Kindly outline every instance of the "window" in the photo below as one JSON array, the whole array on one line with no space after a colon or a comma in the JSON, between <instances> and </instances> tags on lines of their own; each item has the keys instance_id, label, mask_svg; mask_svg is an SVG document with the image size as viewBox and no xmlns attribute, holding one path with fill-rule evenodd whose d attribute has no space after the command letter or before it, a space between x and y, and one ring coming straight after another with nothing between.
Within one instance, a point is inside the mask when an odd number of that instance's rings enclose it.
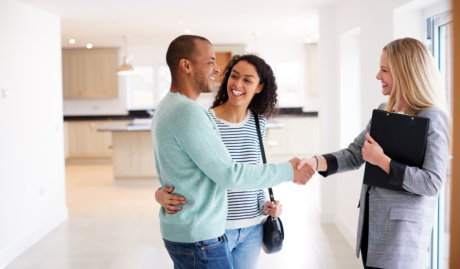
<instances>
[{"instance_id":1,"label":"window","mask_svg":"<svg viewBox=\"0 0 460 269\"><path fill-rule=\"evenodd\" d=\"M452 83L453 79L452 74L452 21L450 12L446 12L427 19L427 44L437 62L445 86L448 107L452 115L452 93L453 87ZM427 268L440 269L449 268L449 263L450 213L450 206L451 200L450 196L451 190L451 166L449 162L446 180L438 198L438 206L435 223L433 231L432 242L428 259ZM453 157L450 155L450 159Z\"/></svg>"},{"instance_id":2,"label":"window","mask_svg":"<svg viewBox=\"0 0 460 269\"><path fill-rule=\"evenodd\" d=\"M275 70L274 70L278 87L278 93L279 107L303 107L303 101L304 99L302 87L300 80L301 68L300 63L296 62L290 62L286 63L280 63L276 64Z\"/></svg>"},{"instance_id":3,"label":"window","mask_svg":"<svg viewBox=\"0 0 460 269\"><path fill-rule=\"evenodd\" d=\"M171 79L169 69L166 65L151 65L147 66L134 66L134 74L128 78L127 87L127 106L129 110L133 110L154 109L169 90L171 82Z\"/></svg>"},{"instance_id":4,"label":"window","mask_svg":"<svg viewBox=\"0 0 460 269\"><path fill-rule=\"evenodd\" d=\"M155 106L155 108L162 99L163 99L170 89L171 81L171 76L169 68L167 65L160 65L158 68L158 85L155 98L156 99Z\"/></svg>"},{"instance_id":5,"label":"window","mask_svg":"<svg viewBox=\"0 0 460 269\"><path fill-rule=\"evenodd\" d=\"M153 108L154 102L154 70L152 66L134 66L134 73L131 79L130 87L128 87L128 105L128 109L146 109Z\"/></svg>"}]
</instances>

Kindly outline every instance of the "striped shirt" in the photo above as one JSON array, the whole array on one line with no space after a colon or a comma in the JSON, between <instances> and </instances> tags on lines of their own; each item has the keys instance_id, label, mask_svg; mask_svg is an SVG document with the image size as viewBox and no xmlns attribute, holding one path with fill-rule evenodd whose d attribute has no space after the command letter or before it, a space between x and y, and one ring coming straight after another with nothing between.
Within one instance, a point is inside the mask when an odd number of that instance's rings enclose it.
<instances>
[{"instance_id":1,"label":"striped shirt","mask_svg":"<svg viewBox=\"0 0 460 269\"><path fill-rule=\"evenodd\" d=\"M221 119L217 118L213 109L209 109L210 114L217 126L222 140L234 161L240 163L247 163L256 165L262 163L259 142L253 113L248 110L247 116L242 122L236 123L231 123ZM226 229L234 229L252 226L260 223L266 214L263 210L263 206L267 200L264 190L257 190L237 191L227 190L228 204L228 212L226 225ZM265 117L259 115L259 120L262 137L264 140L266 131L266 121Z\"/></svg>"}]
</instances>

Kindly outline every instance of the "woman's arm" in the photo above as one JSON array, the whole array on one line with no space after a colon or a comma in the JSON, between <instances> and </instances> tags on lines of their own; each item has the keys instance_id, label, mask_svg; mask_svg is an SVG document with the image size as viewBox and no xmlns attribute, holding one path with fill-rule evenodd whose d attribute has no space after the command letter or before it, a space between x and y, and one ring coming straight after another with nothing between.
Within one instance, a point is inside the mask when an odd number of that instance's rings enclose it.
<instances>
[{"instance_id":1,"label":"woman's arm","mask_svg":"<svg viewBox=\"0 0 460 269\"><path fill-rule=\"evenodd\" d=\"M174 214L182 209L183 208L176 205L184 204L186 203L185 198L180 196L172 195L172 191L173 193L174 187L169 187L171 188L166 188L158 189L155 193L155 198L158 203L163 207L168 214Z\"/></svg>"},{"instance_id":2,"label":"woman's arm","mask_svg":"<svg viewBox=\"0 0 460 269\"><path fill-rule=\"evenodd\" d=\"M422 168L412 167L394 160L390 162L390 181L393 185L400 186L410 193L427 196L437 196L440 190L446 177L448 160L449 134L449 121L447 116L441 110L435 109L428 109L418 114L418 116L426 117L430 119L424 161Z\"/></svg>"},{"instance_id":3,"label":"woman's arm","mask_svg":"<svg viewBox=\"0 0 460 269\"><path fill-rule=\"evenodd\" d=\"M365 130L360 133L348 147L333 153L325 154L302 159L297 168L301 168L303 165L308 164L317 171L323 176L326 177L333 174L338 173L354 170L360 168L365 161L362 155L362 149L367 137L365 135L370 129L370 121Z\"/></svg>"},{"instance_id":4,"label":"woman's arm","mask_svg":"<svg viewBox=\"0 0 460 269\"><path fill-rule=\"evenodd\" d=\"M315 155L315 156L307 158L303 158L299 163L297 167L299 170L303 165L307 164L312 167L315 171L322 172L324 172L328 170L328 166L327 161L325 157L321 155Z\"/></svg>"}]
</instances>

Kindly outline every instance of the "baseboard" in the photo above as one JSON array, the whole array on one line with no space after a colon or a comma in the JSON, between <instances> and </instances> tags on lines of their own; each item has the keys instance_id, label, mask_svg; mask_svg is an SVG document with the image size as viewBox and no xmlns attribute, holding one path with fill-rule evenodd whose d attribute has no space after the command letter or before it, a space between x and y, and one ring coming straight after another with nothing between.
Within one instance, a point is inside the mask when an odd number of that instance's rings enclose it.
<instances>
[{"instance_id":1,"label":"baseboard","mask_svg":"<svg viewBox=\"0 0 460 269\"><path fill-rule=\"evenodd\" d=\"M353 249L354 250L356 246L356 236L355 232L348 227L345 223L345 222L340 219L341 218L336 218L335 223L336 226L347 241L352 247Z\"/></svg>"},{"instance_id":2,"label":"baseboard","mask_svg":"<svg viewBox=\"0 0 460 269\"><path fill-rule=\"evenodd\" d=\"M68 219L68 211L66 206L52 218L48 221L44 223L31 233L25 236L14 244L6 248L7 249L0 254L0 269L3 269L15 259L40 240L50 232L66 220Z\"/></svg>"},{"instance_id":3,"label":"baseboard","mask_svg":"<svg viewBox=\"0 0 460 269\"><path fill-rule=\"evenodd\" d=\"M65 164L67 165L72 164L112 164L112 158L108 157L110 158L68 158L65 160Z\"/></svg>"},{"instance_id":4,"label":"baseboard","mask_svg":"<svg viewBox=\"0 0 460 269\"><path fill-rule=\"evenodd\" d=\"M161 185L159 181L158 177L148 177L142 178L144 177L128 178L124 178L116 177L114 181L116 186L125 187L136 187L140 186L149 187L160 187Z\"/></svg>"},{"instance_id":5,"label":"baseboard","mask_svg":"<svg viewBox=\"0 0 460 269\"><path fill-rule=\"evenodd\" d=\"M330 214L322 212L321 213L320 215L321 223L327 224L325 223L334 223L335 219L335 218L334 214Z\"/></svg>"}]
</instances>

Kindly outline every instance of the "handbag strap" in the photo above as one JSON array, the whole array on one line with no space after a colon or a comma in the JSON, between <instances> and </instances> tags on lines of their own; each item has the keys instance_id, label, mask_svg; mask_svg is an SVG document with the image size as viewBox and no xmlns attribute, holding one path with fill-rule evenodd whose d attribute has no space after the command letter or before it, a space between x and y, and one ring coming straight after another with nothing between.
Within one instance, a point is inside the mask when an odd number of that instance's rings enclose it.
<instances>
[{"instance_id":1,"label":"handbag strap","mask_svg":"<svg viewBox=\"0 0 460 269\"><path fill-rule=\"evenodd\" d=\"M264 148L262 138L258 116L253 110L252 113L253 113L257 131L259 142L262 158L264 164L268 163L266 161L266 160ZM274 203L275 201L273 193L272 188L268 188L269 193L270 201Z\"/></svg>"}]
</instances>

